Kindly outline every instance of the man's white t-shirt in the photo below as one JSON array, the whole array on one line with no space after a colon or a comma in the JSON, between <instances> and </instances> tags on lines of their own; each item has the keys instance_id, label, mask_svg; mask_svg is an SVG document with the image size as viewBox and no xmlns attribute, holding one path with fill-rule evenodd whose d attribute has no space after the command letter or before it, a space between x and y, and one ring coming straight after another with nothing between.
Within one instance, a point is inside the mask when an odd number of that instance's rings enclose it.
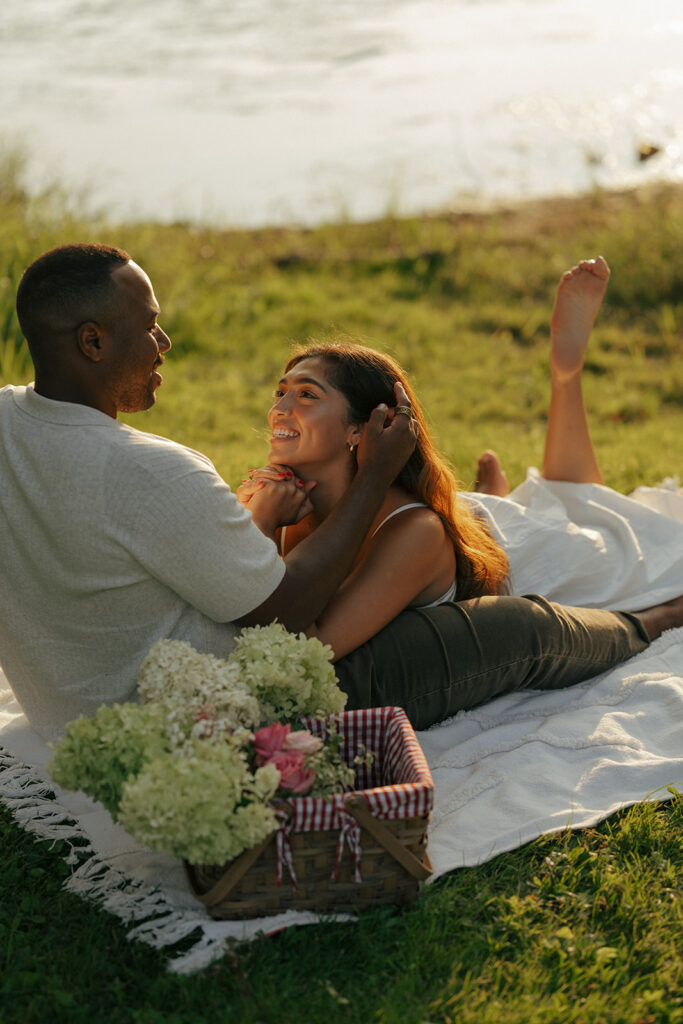
<instances>
[{"instance_id":1,"label":"man's white t-shirt","mask_svg":"<svg viewBox=\"0 0 683 1024\"><path fill-rule=\"evenodd\" d=\"M185 639L200 651L226 656L239 629L231 623L259 605L280 585L285 569L273 543L262 535L206 457L168 440L133 429L89 407L47 399L34 391L33 386L0 388L0 663L32 726L47 739L60 735L66 722L80 714L92 715L101 704L135 699L137 671L152 644L159 638Z\"/></svg>"}]
</instances>

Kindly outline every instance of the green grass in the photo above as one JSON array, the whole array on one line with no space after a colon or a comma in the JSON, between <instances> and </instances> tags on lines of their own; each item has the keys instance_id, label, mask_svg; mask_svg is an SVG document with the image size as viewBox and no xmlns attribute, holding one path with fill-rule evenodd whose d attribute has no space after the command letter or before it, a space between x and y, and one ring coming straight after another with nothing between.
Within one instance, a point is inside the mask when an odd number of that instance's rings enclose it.
<instances>
[{"instance_id":1,"label":"green grass","mask_svg":"<svg viewBox=\"0 0 683 1024\"><path fill-rule=\"evenodd\" d=\"M0 165L0 383L30 380L30 369L12 306L22 267L48 247L68 241L97 240L124 246L150 274L163 309L162 321L174 341L156 409L130 421L205 451L232 484L264 457L264 420L271 389L292 343L340 331L395 354L412 374L440 444L471 483L477 454L490 445L498 450L514 483L541 457L548 390L548 317L560 271L585 255L604 253L613 268L612 281L590 350L585 380L592 425L606 480L621 491L683 470L683 189L673 187L616 195L602 193L481 215L443 216L301 230L230 231L181 225L82 223L59 188L32 200L23 189L20 157ZM682 1020L680 948L683 800L664 806L643 805L622 813L595 829L546 838L475 869L460 870L426 889L406 911L379 910L365 914L356 925L320 925L256 941L193 978L168 976L160 953L128 942L120 922L61 889L66 870L57 850L32 841L0 810L0 1023L57 1021L174 1022L475 1022L671 1024Z\"/></svg>"},{"instance_id":2,"label":"green grass","mask_svg":"<svg viewBox=\"0 0 683 1024\"><path fill-rule=\"evenodd\" d=\"M2 902L0 906L0 1020L4 1022L165 1022L241 1022L245 1024L317 1022L468 1024L588 1024L593 1022L672 1023L683 1020L680 955L683 800L679 797L668 806L641 805L620 813L593 829L546 837L477 868L461 869L425 889L417 902L402 911L382 908L364 913L357 924L328 924L292 930L243 946L197 976L178 977L167 974L160 954L127 941L123 927L108 915L60 889L66 870L55 854L11 826L8 814L0 810L0 835L3 845Z\"/></svg>"}]
</instances>

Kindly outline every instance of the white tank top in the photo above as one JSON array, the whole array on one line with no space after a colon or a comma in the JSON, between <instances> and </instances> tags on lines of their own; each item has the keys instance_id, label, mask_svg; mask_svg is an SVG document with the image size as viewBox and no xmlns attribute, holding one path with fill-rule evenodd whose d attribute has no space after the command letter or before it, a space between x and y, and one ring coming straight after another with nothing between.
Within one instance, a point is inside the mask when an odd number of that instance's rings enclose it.
<instances>
[{"instance_id":1,"label":"white tank top","mask_svg":"<svg viewBox=\"0 0 683 1024\"><path fill-rule=\"evenodd\" d=\"M457 581L454 579L453 583L443 595L432 601L418 606L416 605L410 606L420 609L434 607L447 602L455 600L457 588ZM412 508L429 507L424 503L418 502L404 504L391 512L380 522L373 532L372 537L374 537L378 532L388 521L401 512ZM282 527L280 534L280 553L284 553L284 547L286 527Z\"/></svg>"}]
</instances>

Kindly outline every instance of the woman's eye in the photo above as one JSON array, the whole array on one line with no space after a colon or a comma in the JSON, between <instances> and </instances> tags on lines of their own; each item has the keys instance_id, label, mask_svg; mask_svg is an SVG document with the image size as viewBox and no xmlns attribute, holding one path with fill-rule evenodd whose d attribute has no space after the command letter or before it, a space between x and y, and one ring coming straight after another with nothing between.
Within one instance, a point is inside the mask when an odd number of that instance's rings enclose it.
<instances>
[{"instance_id":1,"label":"woman's eye","mask_svg":"<svg viewBox=\"0 0 683 1024\"><path fill-rule=\"evenodd\" d=\"M318 397L315 393L304 389L300 393L300 397L306 398L310 398L314 399Z\"/></svg>"},{"instance_id":2,"label":"woman's eye","mask_svg":"<svg viewBox=\"0 0 683 1024\"><path fill-rule=\"evenodd\" d=\"M273 393L273 398L278 399L282 397L284 393L283 391L279 389L275 389Z\"/></svg>"}]
</instances>

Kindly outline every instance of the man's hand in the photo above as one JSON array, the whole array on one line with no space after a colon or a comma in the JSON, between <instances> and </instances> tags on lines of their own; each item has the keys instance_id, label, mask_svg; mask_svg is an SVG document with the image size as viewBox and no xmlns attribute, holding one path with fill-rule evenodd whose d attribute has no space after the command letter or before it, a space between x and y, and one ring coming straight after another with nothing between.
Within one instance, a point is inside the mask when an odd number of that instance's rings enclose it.
<instances>
[{"instance_id":1,"label":"man's hand","mask_svg":"<svg viewBox=\"0 0 683 1024\"><path fill-rule=\"evenodd\" d=\"M403 386L397 382L394 387L399 412L382 404L373 411L364 429L357 451L357 461L359 468L373 472L389 486L396 478L414 450L418 433L417 423L409 416L410 402Z\"/></svg>"}]
</instances>

